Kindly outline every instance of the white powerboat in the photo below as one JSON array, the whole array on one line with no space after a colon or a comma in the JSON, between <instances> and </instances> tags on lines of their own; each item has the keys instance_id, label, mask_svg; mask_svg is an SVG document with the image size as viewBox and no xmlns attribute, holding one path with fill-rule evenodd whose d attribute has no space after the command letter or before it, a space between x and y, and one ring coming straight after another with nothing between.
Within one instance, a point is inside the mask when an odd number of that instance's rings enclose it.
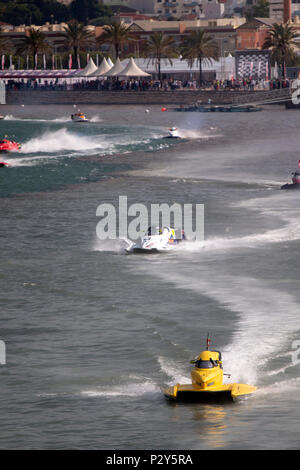
<instances>
[{"instance_id":1,"label":"white powerboat","mask_svg":"<svg viewBox=\"0 0 300 470\"><path fill-rule=\"evenodd\" d=\"M175 127L171 127L173 128L169 128L169 134L164 138L180 138L179 134L178 133L178 129Z\"/></svg>"},{"instance_id":2,"label":"white powerboat","mask_svg":"<svg viewBox=\"0 0 300 470\"><path fill-rule=\"evenodd\" d=\"M153 227L149 227L145 234L142 236L138 242L133 242L127 239L128 246L126 249L127 252L143 253L160 252L170 251L176 249L179 243L185 240L184 232L180 230L179 232L173 228L167 227L161 228L151 226Z\"/></svg>"}]
</instances>

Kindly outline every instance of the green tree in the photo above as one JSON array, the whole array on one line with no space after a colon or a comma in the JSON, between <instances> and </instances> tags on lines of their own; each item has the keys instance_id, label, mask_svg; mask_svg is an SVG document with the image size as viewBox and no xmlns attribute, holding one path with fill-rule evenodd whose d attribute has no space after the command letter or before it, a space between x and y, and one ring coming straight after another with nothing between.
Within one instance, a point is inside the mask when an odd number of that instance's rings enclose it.
<instances>
[{"instance_id":1,"label":"green tree","mask_svg":"<svg viewBox=\"0 0 300 470\"><path fill-rule=\"evenodd\" d=\"M199 30L191 32L183 41L181 50L182 60L187 60L191 67L195 60L199 66L199 86L201 87L203 83L203 74L202 67L204 62L208 62L211 63L213 59L218 61L219 55L219 48L217 44L214 40L212 36L208 35L204 30L200 29Z\"/></svg>"},{"instance_id":2,"label":"green tree","mask_svg":"<svg viewBox=\"0 0 300 470\"><path fill-rule=\"evenodd\" d=\"M112 17L113 15L109 16L103 16L97 17L93 19L90 21L89 22L90 25L98 26L102 26L110 24L112 20Z\"/></svg>"},{"instance_id":3,"label":"green tree","mask_svg":"<svg viewBox=\"0 0 300 470\"><path fill-rule=\"evenodd\" d=\"M29 25L34 24L38 25L42 23L42 14L40 10L36 5L32 4L33 5L28 5L28 3L17 4L13 2L8 2L3 10L1 20L10 24L17 25L24 24L24 23Z\"/></svg>"},{"instance_id":4,"label":"green tree","mask_svg":"<svg viewBox=\"0 0 300 470\"><path fill-rule=\"evenodd\" d=\"M29 28L25 37L22 41L22 43L18 49L17 54L27 53L33 56L33 58L39 53L44 53L48 52L52 49L46 39L46 36L39 30L33 28Z\"/></svg>"},{"instance_id":5,"label":"green tree","mask_svg":"<svg viewBox=\"0 0 300 470\"><path fill-rule=\"evenodd\" d=\"M258 0L257 4L252 7L245 12L245 17L246 15L247 20L249 20L255 17L260 18L268 18L270 15L270 3L266 0Z\"/></svg>"},{"instance_id":6,"label":"green tree","mask_svg":"<svg viewBox=\"0 0 300 470\"><path fill-rule=\"evenodd\" d=\"M4 54L13 54L14 50L14 47L10 39L3 35L5 34L1 33L0 34L0 56L2 56Z\"/></svg>"},{"instance_id":7,"label":"green tree","mask_svg":"<svg viewBox=\"0 0 300 470\"><path fill-rule=\"evenodd\" d=\"M112 13L109 7L101 5L100 4L99 0L73 0L70 6L70 11L73 18L86 24L88 23L88 21L94 18L104 16L111 16Z\"/></svg>"},{"instance_id":8,"label":"green tree","mask_svg":"<svg viewBox=\"0 0 300 470\"><path fill-rule=\"evenodd\" d=\"M74 59L73 63L75 63L77 56L81 49L85 48L92 44L93 40L93 33L89 32L84 24L80 23L76 20L71 20L65 28L64 26L64 32L63 34L65 39L64 42L65 45L68 49L73 51Z\"/></svg>"},{"instance_id":9,"label":"green tree","mask_svg":"<svg viewBox=\"0 0 300 470\"><path fill-rule=\"evenodd\" d=\"M67 21L71 19L71 11L69 7L55 0L8 0L0 2L0 20L14 25L25 24L32 25L30 24L40 25L48 21Z\"/></svg>"},{"instance_id":10,"label":"green tree","mask_svg":"<svg viewBox=\"0 0 300 470\"><path fill-rule=\"evenodd\" d=\"M128 30L128 26L127 26L122 23L118 22L114 22L110 25L106 25L103 29L104 31L98 39L98 41L101 45L107 43L112 45L114 49L115 53L115 57L118 58L122 50L123 45L129 40L133 38L133 37Z\"/></svg>"},{"instance_id":11,"label":"green tree","mask_svg":"<svg viewBox=\"0 0 300 470\"><path fill-rule=\"evenodd\" d=\"M161 32L154 32L146 42L143 49L143 52L149 60L147 62L151 61L156 64L158 72L158 79L161 80L161 63L164 59L168 61L172 66L172 58L178 57L178 51L174 39L170 36L165 35Z\"/></svg>"},{"instance_id":12,"label":"green tree","mask_svg":"<svg viewBox=\"0 0 300 470\"><path fill-rule=\"evenodd\" d=\"M293 27L286 24L282 24L274 23L263 45L263 49L271 49L272 53L271 56L271 60L273 64L276 62L280 65L281 73L282 78L286 79L286 64L295 61L295 53L293 49L293 45L296 44L295 41L297 34L293 29Z\"/></svg>"},{"instance_id":13,"label":"green tree","mask_svg":"<svg viewBox=\"0 0 300 470\"><path fill-rule=\"evenodd\" d=\"M58 2L55 0L43 0L38 2L40 6L39 7L42 13L43 23L48 22L52 23L53 22L68 22L71 18L71 12L68 6Z\"/></svg>"}]
</instances>

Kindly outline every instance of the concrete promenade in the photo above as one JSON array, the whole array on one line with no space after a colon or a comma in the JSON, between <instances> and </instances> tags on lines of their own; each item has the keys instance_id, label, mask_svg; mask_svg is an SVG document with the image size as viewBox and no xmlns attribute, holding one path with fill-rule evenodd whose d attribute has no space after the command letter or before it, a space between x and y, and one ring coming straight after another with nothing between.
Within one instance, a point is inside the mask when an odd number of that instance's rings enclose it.
<instances>
[{"instance_id":1,"label":"concrete promenade","mask_svg":"<svg viewBox=\"0 0 300 470\"><path fill-rule=\"evenodd\" d=\"M105 91L83 90L45 90L41 89L27 90L6 90L6 104L11 105L19 105L24 104L31 105L66 104L89 105L93 104L100 105L179 105L191 105L199 101L206 104L210 98L212 104L238 104L262 102L266 100L282 100L290 98L290 88L267 91L231 91L223 90L219 91L211 90L187 90L165 91Z\"/></svg>"}]
</instances>

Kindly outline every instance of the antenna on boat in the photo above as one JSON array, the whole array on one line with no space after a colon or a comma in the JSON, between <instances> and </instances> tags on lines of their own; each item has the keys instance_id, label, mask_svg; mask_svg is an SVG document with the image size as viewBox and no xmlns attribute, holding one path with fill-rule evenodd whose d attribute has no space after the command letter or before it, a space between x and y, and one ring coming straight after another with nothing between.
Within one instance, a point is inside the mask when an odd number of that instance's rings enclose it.
<instances>
[{"instance_id":1,"label":"antenna on boat","mask_svg":"<svg viewBox=\"0 0 300 470\"><path fill-rule=\"evenodd\" d=\"M211 340L209 337L209 333L207 333L206 345L206 349L209 350L209 348Z\"/></svg>"}]
</instances>

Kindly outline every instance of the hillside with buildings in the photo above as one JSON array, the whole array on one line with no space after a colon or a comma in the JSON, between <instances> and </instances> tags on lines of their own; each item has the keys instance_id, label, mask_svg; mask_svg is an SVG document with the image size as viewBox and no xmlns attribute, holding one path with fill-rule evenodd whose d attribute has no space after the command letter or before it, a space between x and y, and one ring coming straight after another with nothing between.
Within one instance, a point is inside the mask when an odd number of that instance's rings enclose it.
<instances>
[{"instance_id":1,"label":"hillside with buildings","mask_svg":"<svg viewBox=\"0 0 300 470\"><path fill-rule=\"evenodd\" d=\"M203 31L217 47L220 73L217 65L209 73L204 72L206 80L250 77L258 80L270 78L271 68L275 66L274 57L265 45L274 24L287 25L295 35L291 45L293 52L281 65L279 75L283 73L283 68L293 67L292 77L298 76L298 68L300 64L300 20L296 8L300 5L289 0L277 1L271 1L268 10L271 16L259 16L252 14L266 11L266 3L262 0L208 0L188 2L184 0L138 0L105 0L101 3L94 0L59 0L46 0L39 3L41 12L48 21L34 23L29 21L19 22L0 21L0 53L2 70L43 69L79 69L85 67L91 59L99 67L103 57L114 61L120 56L121 60L131 57L158 64L157 57L146 50L153 37L158 35L172 42L173 49L171 56L180 62L182 45L193 33ZM126 32L120 40L117 53L115 39L107 37L107 29L112 24L120 24ZM193 56L192 60L185 60L185 78L194 77L199 63L199 57ZM110 15L101 18L106 20L102 25L99 17L92 19L83 16L93 11L95 15L101 14ZM43 45L30 44L34 35L39 35ZM225 63L227 58L233 58L235 65L231 65L227 73ZM58 21L55 11L66 14L64 21ZM7 12L0 1L0 14L4 19ZM72 37L71 24L77 29L77 37ZM173 80L180 76L179 71L174 69ZM203 63L206 67L212 57L207 56ZM17 2L14 7L26 5ZM245 12L242 16L234 11ZM172 73L165 68L164 74ZM80 33L78 25L82 24ZM9 7L9 1L4 6Z\"/></svg>"}]
</instances>

